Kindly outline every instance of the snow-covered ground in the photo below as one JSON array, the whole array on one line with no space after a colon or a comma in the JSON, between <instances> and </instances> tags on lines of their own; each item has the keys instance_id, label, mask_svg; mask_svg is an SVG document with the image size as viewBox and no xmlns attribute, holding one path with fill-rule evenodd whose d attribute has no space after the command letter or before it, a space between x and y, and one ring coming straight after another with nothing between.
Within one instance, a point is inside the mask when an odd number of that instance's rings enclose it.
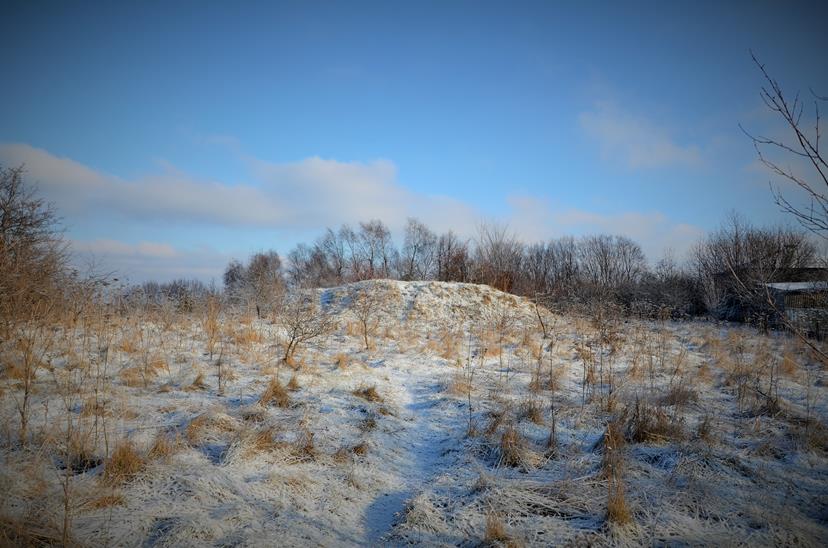
<instances>
[{"instance_id":1,"label":"snow-covered ground","mask_svg":"<svg viewBox=\"0 0 828 548\"><path fill-rule=\"evenodd\" d=\"M3 448L0 473L2 540L59 539L68 499L72 541L85 545L132 546L274 545L297 546L618 544L823 544L828 535L828 478L825 371L803 345L783 335L762 336L746 328L699 323L648 322L599 316L561 317L539 310L549 335L544 340L537 310L527 301L483 286L430 282L371 281L318 292L321 308L338 316L335 331L301 346L291 366L280 364L285 334L276 322L224 313L211 358L201 316L113 318L71 333L67 326L38 373L30 407L28 448L17 445L21 384L10 367L20 352L6 346L1 399ZM604 435L610 419L625 433L619 473L629 520L607 520L608 487ZM128 441L139 463L119 478L111 455ZM356 309L361 295L371 295L368 350ZM262 404L260 397L276 377L288 394ZM224 381L219 390L219 360Z\"/></svg>"}]
</instances>

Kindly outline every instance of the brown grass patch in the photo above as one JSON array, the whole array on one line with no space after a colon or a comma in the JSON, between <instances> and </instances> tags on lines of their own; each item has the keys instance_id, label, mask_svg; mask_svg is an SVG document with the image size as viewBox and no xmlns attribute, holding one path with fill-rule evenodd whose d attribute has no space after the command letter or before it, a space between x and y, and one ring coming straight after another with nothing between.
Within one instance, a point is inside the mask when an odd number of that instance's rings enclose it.
<instances>
[{"instance_id":1,"label":"brown grass patch","mask_svg":"<svg viewBox=\"0 0 828 548\"><path fill-rule=\"evenodd\" d=\"M129 387L141 387L145 385L145 376L143 371L138 367L129 367L120 371L119 376L124 384Z\"/></svg>"},{"instance_id":2,"label":"brown grass patch","mask_svg":"<svg viewBox=\"0 0 828 548\"><path fill-rule=\"evenodd\" d=\"M523 419L527 419L536 424L541 425L544 423L542 406L535 400L531 399L523 402L520 411L520 417Z\"/></svg>"},{"instance_id":3,"label":"brown grass patch","mask_svg":"<svg viewBox=\"0 0 828 548\"><path fill-rule=\"evenodd\" d=\"M608 488L607 509L607 520L612 523L625 524L631 522L631 515L626 503L623 476L623 457L624 437L621 426L618 421L612 421L607 424L604 439L604 455L602 463L602 472L607 481Z\"/></svg>"},{"instance_id":4,"label":"brown grass patch","mask_svg":"<svg viewBox=\"0 0 828 548\"><path fill-rule=\"evenodd\" d=\"M166 432L161 432L156 435L153 444L147 454L147 459L168 460L180 448L181 443L177 436L174 436Z\"/></svg>"},{"instance_id":5,"label":"brown grass patch","mask_svg":"<svg viewBox=\"0 0 828 548\"><path fill-rule=\"evenodd\" d=\"M506 525L498 514L494 512L490 512L486 517L486 524L484 540L485 543L493 544L498 543L507 543L510 541L510 537L507 532Z\"/></svg>"},{"instance_id":6,"label":"brown grass patch","mask_svg":"<svg viewBox=\"0 0 828 548\"><path fill-rule=\"evenodd\" d=\"M114 494L112 495L105 495L91 500L85 504L85 507L93 509L99 509L124 505L125 501L123 496L118 494Z\"/></svg>"},{"instance_id":7,"label":"brown grass patch","mask_svg":"<svg viewBox=\"0 0 828 548\"><path fill-rule=\"evenodd\" d=\"M344 353L338 353L334 358L334 363L338 368L343 369L347 368L350 362L348 354Z\"/></svg>"},{"instance_id":8,"label":"brown grass patch","mask_svg":"<svg viewBox=\"0 0 828 548\"><path fill-rule=\"evenodd\" d=\"M673 406L684 406L691 402L694 402L698 401L698 393L692 389L683 384L677 384L670 388L667 394L662 397L661 400L662 405Z\"/></svg>"},{"instance_id":9,"label":"brown grass patch","mask_svg":"<svg viewBox=\"0 0 828 548\"><path fill-rule=\"evenodd\" d=\"M292 375L290 380L287 385L287 389L290 391L297 391L301 389L301 387L298 382L296 375Z\"/></svg>"},{"instance_id":10,"label":"brown grass patch","mask_svg":"<svg viewBox=\"0 0 828 548\"><path fill-rule=\"evenodd\" d=\"M369 386L361 386L355 389L352 394L356 396L371 402L382 402L383 398L377 393L376 385Z\"/></svg>"},{"instance_id":11,"label":"brown grass patch","mask_svg":"<svg viewBox=\"0 0 828 548\"><path fill-rule=\"evenodd\" d=\"M235 344L239 346L249 346L254 343L259 343L263 342L263 337L256 329L248 325L240 329L232 331L232 339Z\"/></svg>"},{"instance_id":12,"label":"brown grass patch","mask_svg":"<svg viewBox=\"0 0 828 548\"><path fill-rule=\"evenodd\" d=\"M125 440L117 444L112 454L105 464L104 475L104 481L110 484L118 484L123 483L132 479L143 470L145 463L144 459L138 452L130 440Z\"/></svg>"},{"instance_id":13,"label":"brown grass patch","mask_svg":"<svg viewBox=\"0 0 828 548\"><path fill-rule=\"evenodd\" d=\"M286 408L290 406L291 400L287 390L282 385L277 378L274 377L269 383L265 390L260 397L258 401L259 405L267 406L273 403L282 408Z\"/></svg>"},{"instance_id":14,"label":"brown grass patch","mask_svg":"<svg viewBox=\"0 0 828 548\"><path fill-rule=\"evenodd\" d=\"M500 459L500 464L506 466L513 467L526 466L527 462L527 454L528 450L526 441L517 429L510 425L503 431L499 445Z\"/></svg>"},{"instance_id":15,"label":"brown grass patch","mask_svg":"<svg viewBox=\"0 0 828 548\"><path fill-rule=\"evenodd\" d=\"M660 442L684 439L683 423L674 417L670 417L661 406L652 407L637 401L634 408L633 414L627 426L627 439L635 443Z\"/></svg>"},{"instance_id":16,"label":"brown grass patch","mask_svg":"<svg viewBox=\"0 0 828 548\"><path fill-rule=\"evenodd\" d=\"M445 391L456 396L467 396L471 388L467 375L460 371L457 371L445 385Z\"/></svg>"},{"instance_id":17,"label":"brown grass patch","mask_svg":"<svg viewBox=\"0 0 828 548\"><path fill-rule=\"evenodd\" d=\"M794 377L798 373L799 367L794 355L786 352L783 356L781 365L780 366L780 372L785 375L789 377Z\"/></svg>"},{"instance_id":18,"label":"brown grass patch","mask_svg":"<svg viewBox=\"0 0 828 548\"><path fill-rule=\"evenodd\" d=\"M206 390L208 387L205 381L205 376L203 372L198 372L192 383L183 389L187 391Z\"/></svg>"}]
</instances>

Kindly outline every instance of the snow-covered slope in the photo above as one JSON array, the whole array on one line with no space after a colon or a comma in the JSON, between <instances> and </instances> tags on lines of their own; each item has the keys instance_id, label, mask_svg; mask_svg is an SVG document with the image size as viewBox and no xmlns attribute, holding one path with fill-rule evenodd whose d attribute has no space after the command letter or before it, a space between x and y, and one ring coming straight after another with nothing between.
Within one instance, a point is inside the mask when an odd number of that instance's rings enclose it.
<instances>
[{"instance_id":1,"label":"snow-covered slope","mask_svg":"<svg viewBox=\"0 0 828 548\"><path fill-rule=\"evenodd\" d=\"M352 298L361 293L367 293L379 302L378 308L384 316L401 322L416 321L462 324L496 318L505 314L517 321L529 323L537 321L534 305L527 299L506 293L485 285L451 282L423 281L370 280L322 290L320 297L322 303L337 312L347 312L352 304Z\"/></svg>"},{"instance_id":2,"label":"snow-covered slope","mask_svg":"<svg viewBox=\"0 0 828 548\"><path fill-rule=\"evenodd\" d=\"M804 348L785 337L763 337L746 329L705 324L618 321L599 338L589 321L540 313L553 335L543 340L533 303L482 285L376 280L317 290L321 305L337 319L333 332L301 346L291 367L280 363L286 333L273 318L258 320L230 311L221 316L211 356L204 317L129 317L66 332L55 346L50 368L38 372L31 404L32 449L22 450L9 442L0 453L0 545L17 529L59 541L62 522L66 416L87 459L70 474L71 538L79 544L118 546L399 546L711 544L819 545L827 536L825 495L828 491L828 442L825 371ZM632 523L621 527L607 521L607 485L601 444L609 419L629 421L640 401L664 429L649 439L630 439L623 451L623 485ZM19 384L5 368L0 403L4 438L15 440ZM143 464L123 482L106 480L112 448L130 442ZM372 299L368 350L355 312L361 295ZM770 412L760 394L770 380L779 400ZM262 402L276 376L287 390ZM589 360L594 378L585 385Z\"/></svg>"}]
</instances>

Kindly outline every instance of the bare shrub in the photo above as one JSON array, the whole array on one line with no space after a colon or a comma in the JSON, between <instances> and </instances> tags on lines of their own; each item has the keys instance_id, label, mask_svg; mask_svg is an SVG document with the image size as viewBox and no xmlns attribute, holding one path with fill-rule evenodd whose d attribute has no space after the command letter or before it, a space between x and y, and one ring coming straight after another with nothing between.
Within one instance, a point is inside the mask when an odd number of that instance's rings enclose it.
<instances>
[{"instance_id":1,"label":"bare shrub","mask_svg":"<svg viewBox=\"0 0 828 548\"><path fill-rule=\"evenodd\" d=\"M382 301L376 291L376 287L363 286L354 292L351 297L351 312L356 318L359 324L364 344L364 350L369 351L371 345L369 339L373 334L379 323L377 316Z\"/></svg>"},{"instance_id":2,"label":"bare shrub","mask_svg":"<svg viewBox=\"0 0 828 548\"><path fill-rule=\"evenodd\" d=\"M298 347L312 340L328 335L334 327L333 317L326 311L320 310L314 297L308 294L293 294L286 298L282 311L277 320L286 333L287 339L282 359L282 363L288 363L293 357Z\"/></svg>"}]
</instances>

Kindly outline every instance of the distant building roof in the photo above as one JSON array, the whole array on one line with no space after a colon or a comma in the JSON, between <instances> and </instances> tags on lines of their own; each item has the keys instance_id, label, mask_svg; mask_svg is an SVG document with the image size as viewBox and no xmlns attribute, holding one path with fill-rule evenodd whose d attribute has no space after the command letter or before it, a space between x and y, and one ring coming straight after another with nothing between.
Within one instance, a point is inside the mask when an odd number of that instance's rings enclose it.
<instances>
[{"instance_id":1,"label":"distant building roof","mask_svg":"<svg viewBox=\"0 0 828 548\"><path fill-rule=\"evenodd\" d=\"M778 282L765 284L766 287L782 292L807 292L824 291L828 290L828 282L824 281L813 281L809 282Z\"/></svg>"}]
</instances>

